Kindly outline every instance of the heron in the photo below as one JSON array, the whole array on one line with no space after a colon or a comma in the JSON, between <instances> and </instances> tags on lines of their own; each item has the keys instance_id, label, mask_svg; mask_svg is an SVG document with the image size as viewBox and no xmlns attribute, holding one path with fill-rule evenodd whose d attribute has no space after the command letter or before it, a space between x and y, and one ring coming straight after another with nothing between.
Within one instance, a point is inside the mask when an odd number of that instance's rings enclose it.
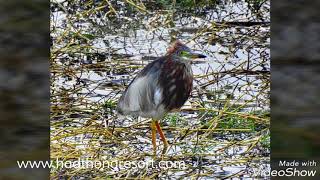
<instances>
[{"instance_id":1,"label":"heron","mask_svg":"<svg viewBox=\"0 0 320 180\"><path fill-rule=\"evenodd\" d=\"M163 56L158 58L144 67L130 83L118 101L117 108L118 113L122 115L129 115L138 116L146 118L151 118L151 131L153 151L153 155L156 156L157 147L156 142L156 133L158 132L163 143L163 147L162 154L165 154L169 145L164 133L159 123L159 120L163 119L166 114L173 111L178 110L182 107L189 97L191 93L193 84L193 74L191 66L191 60L198 58L206 58L206 56L195 52L177 39L168 49L166 54Z\"/></svg>"}]
</instances>

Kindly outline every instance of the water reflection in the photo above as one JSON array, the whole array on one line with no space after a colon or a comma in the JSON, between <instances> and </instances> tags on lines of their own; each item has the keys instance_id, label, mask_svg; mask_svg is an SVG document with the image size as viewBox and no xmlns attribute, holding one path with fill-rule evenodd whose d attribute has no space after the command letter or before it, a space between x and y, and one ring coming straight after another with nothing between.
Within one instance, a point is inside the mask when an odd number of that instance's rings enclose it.
<instances>
[{"instance_id":1,"label":"water reflection","mask_svg":"<svg viewBox=\"0 0 320 180\"><path fill-rule=\"evenodd\" d=\"M169 43L178 38L194 50L204 52L207 57L207 62L195 62L192 67L195 76L194 87L191 97L182 109L181 113L169 114L163 124L171 145L166 159L177 159L187 161L190 172L178 170L170 172L171 178L197 174L191 170L196 169L207 177L251 177L256 164L269 162L269 124L268 119L269 107L270 45L269 2L262 4L258 10L244 1L230 1L210 7L204 6L191 13L186 10L180 11L172 9L166 10L139 10L133 13L126 3L109 1L116 10L110 10L110 5L97 1L91 4L62 1L52 3L51 26L51 35L53 40L51 69L52 75L51 95L52 99L52 123L51 127L52 145L53 156L59 157L58 152L70 153L70 143L80 157L100 157L112 159L125 157L147 159L151 151L150 140L145 134L150 134L147 120L128 117L118 117L114 110L116 102L124 88L144 66L165 53ZM116 172L125 174L126 170L119 170ZM110 176L115 171L107 171ZM100 7L109 7L108 11ZM151 4L145 3L146 8ZM107 15L111 11L114 15ZM259 161L254 164L252 160Z\"/></svg>"}]
</instances>

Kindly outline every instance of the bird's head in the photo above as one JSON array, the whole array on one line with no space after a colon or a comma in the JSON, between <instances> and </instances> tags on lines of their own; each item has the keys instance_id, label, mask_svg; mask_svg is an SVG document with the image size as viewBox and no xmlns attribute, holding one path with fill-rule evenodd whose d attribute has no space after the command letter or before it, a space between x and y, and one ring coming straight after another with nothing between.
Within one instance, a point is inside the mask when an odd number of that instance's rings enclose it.
<instances>
[{"instance_id":1,"label":"bird's head","mask_svg":"<svg viewBox=\"0 0 320 180\"><path fill-rule=\"evenodd\" d=\"M178 40L176 40L168 50L167 53L167 55L172 55L180 58L181 59L187 60L201 58L205 58L206 56L195 52L193 51L188 47L184 44Z\"/></svg>"}]
</instances>

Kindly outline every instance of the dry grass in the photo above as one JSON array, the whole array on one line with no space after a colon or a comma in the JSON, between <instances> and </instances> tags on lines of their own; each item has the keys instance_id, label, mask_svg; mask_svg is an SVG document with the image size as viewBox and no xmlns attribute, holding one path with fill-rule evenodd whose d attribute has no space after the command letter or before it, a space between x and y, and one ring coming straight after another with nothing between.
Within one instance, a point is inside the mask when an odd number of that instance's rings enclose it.
<instances>
[{"instance_id":1,"label":"dry grass","mask_svg":"<svg viewBox=\"0 0 320 180\"><path fill-rule=\"evenodd\" d=\"M129 179L151 179L164 178L168 179L188 177L194 179L213 177L224 178L252 176L253 170L264 164L268 164L270 149L269 128L270 124L269 113L269 71L257 69L261 66L269 66L268 39L270 34L264 31L268 26L239 27L228 24L214 23L204 24L195 29L180 29L181 33L192 31L189 40L195 49L202 50L214 60L219 65L211 65L211 59L205 68L199 64L193 65L200 69L195 75L195 86L190 99L180 112L168 114L162 122L162 126L170 144L168 152L165 156L160 156L162 145L158 137L158 157L154 160L159 161L184 162L187 168L181 169L177 168L163 169L158 167L140 168L88 168L82 169L76 168L52 169L51 178L56 179L62 178L73 179L87 178L94 179L106 179L110 178ZM127 29L106 29L108 35L116 33L118 35L105 38L97 19L89 19L100 13L105 17L100 24L107 24L122 18L118 5L111 1L107 1L98 5L86 2L84 10L69 13L68 6L59 3L55 5L68 15L61 18L66 21L61 25L53 14L51 22L53 44L51 52L51 159L67 160L88 159L95 161L121 162L126 161L150 161L152 157L152 150L150 124L150 119L126 117L119 117L115 111L115 107L120 94L128 83L148 61L130 59L130 54L119 53L120 49L125 49L136 43L141 43L137 37L137 42L123 40L123 47L116 47L109 44L117 36L122 37L124 32L133 30ZM122 1L137 9L142 16L148 14L148 19L153 21L145 29L156 37L163 36L163 31L158 27L170 27L173 20L172 11L156 11L152 13L142 2L134 1ZM246 59L235 56L242 48L247 54ZM214 52L209 46L213 43L219 43L223 45ZM108 41L103 47L97 46L96 40L104 40ZM142 42L162 42L157 39L146 40ZM157 54L158 50L152 47L148 50ZM238 167L239 171L233 171L229 169ZM235 31L234 35L229 37L228 33ZM174 39L176 35L167 38ZM109 10L104 9L109 6ZM90 24L88 28L86 23Z\"/></svg>"}]
</instances>

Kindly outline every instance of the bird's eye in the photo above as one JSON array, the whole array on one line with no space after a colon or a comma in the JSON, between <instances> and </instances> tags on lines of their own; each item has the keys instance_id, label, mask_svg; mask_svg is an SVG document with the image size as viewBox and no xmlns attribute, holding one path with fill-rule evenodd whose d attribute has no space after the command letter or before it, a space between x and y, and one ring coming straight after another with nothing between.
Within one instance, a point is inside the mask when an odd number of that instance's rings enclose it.
<instances>
[{"instance_id":1,"label":"bird's eye","mask_svg":"<svg viewBox=\"0 0 320 180\"><path fill-rule=\"evenodd\" d=\"M181 56L184 57L188 57L189 56L189 52L185 51L181 51Z\"/></svg>"}]
</instances>

